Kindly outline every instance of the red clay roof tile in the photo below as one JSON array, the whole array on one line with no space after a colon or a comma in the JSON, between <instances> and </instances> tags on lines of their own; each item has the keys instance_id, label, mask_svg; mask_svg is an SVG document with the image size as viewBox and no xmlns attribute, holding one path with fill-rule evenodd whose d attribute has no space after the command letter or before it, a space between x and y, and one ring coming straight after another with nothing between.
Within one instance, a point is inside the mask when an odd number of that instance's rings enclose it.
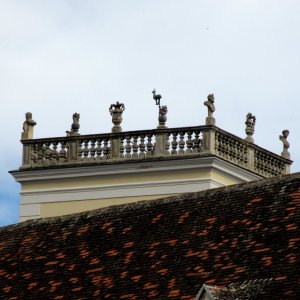
<instances>
[{"instance_id":1,"label":"red clay roof tile","mask_svg":"<svg viewBox=\"0 0 300 300\"><path fill-rule=\"evenodd\" d=\"M300 174L296 174L261 181L152 201L108 208L64 217L26 222L16 225L0 228L0 298L9 299L138 299L194 299L201 286L206 282L221 284L249 279L274 278L273 282L262 299L300 299L299 261L300 243L299 229L300 221Z\"/></svg>"}]
</instances>

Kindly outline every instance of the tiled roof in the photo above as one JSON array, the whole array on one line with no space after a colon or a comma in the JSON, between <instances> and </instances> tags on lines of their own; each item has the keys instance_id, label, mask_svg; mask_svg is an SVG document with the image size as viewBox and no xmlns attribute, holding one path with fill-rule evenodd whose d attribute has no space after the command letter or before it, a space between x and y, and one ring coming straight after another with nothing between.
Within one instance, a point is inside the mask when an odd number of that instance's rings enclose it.
<instances>
[{"instance_id":1,"label":"tiled roof","mask_svg":"<svg viewBox=\"0 0 300 300\"><path fill-rule=\"evenodd\" d=\"M257 280L251 280L245 281L241 283L238 282L229 284L228 286L220 286L204 284L197 296L195 300L209 299L210 300L233 300L237 299L246 300L260 299L261 293L265 292L266 288L272 281L272 279L261 279Z\"/></svg>"},{"instance_id":2,"label":"tiled roof","mask_svg":"<svg viewBox=\"0 0 300 300\"><path fill-rule=\"evenodd\" d=\"M185 194L160 200L117 206L63 217L32 221L0 228L0 299L7 299L154 299L194 299L204 283L221 285L248 280L272 278L272 282L260 299L300 299L300 265L299 261L300 243L299 223L300 219L300 173L281 177L196 193Z\"/></svg>"}]
</instances>

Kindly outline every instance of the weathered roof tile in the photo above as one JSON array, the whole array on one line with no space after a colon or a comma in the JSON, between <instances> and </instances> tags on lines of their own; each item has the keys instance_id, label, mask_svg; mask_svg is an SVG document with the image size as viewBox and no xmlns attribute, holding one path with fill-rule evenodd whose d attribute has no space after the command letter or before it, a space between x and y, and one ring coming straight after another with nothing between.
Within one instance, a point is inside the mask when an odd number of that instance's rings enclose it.
<instances>
[{"instance_id":1,"label":"weathered roof tile","mask_svg":"<svg viewBox=\"0 0 300 300\"><path fill-rule=\"evenodd\" d=\"M300 242L299 228L300 222L300 173L286 176L196 193L184 194L157 200L113 207L62 217L37 220L0 228L0 299L94 299L194 299L199 290L204 283L227 285L232 282L265 278L273 278L272 288L266 290L261 299L300 299L300 283L298 279Z\"/></svg>"}]
</instances>

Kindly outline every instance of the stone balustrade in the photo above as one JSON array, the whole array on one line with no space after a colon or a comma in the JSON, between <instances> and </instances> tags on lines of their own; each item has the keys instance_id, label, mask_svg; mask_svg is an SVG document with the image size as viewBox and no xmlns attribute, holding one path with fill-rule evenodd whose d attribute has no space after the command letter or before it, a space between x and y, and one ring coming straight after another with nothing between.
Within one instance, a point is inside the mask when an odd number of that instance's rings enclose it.
<instances>
[{"instance_id":1,"label":"stone balustrade","mask_svg":"<svg viewBox=\"0 0 300 300\"><path fill-rule=\"evenodd\" d=\"M292 161L288 159L268 151L227 132L213 125L191 127L169 128L111 133L90 135L71 135L63 137L39 139L23 139L23 160L21 170L82 165L110 163L123 161L182 158L197 157L212 155L218 157L268 178L269 177L289 173L289 168Z\"/></svg>"}]
</instances>

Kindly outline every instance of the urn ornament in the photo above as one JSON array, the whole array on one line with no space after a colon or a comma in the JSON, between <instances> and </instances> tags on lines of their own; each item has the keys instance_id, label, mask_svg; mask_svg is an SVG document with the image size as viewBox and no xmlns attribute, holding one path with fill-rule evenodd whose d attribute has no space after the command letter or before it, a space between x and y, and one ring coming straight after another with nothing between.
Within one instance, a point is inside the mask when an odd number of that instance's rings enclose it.
<instances>
[{"instance_id":1,"label":"urn ornament","mask_svg":"<svg viewBox=\"0 0 300 300\"><path fill-rule=\"evenodd\" d=\"M122 129L120 125L122 123L122 119L123 121L122 115L125 109L125 105L123 103L119 103L117 100L116 104L111 104L109 111L112 117L112 122L114 125L112 129L112 132L122 132Z\"/></svg>"}]
</instances>

